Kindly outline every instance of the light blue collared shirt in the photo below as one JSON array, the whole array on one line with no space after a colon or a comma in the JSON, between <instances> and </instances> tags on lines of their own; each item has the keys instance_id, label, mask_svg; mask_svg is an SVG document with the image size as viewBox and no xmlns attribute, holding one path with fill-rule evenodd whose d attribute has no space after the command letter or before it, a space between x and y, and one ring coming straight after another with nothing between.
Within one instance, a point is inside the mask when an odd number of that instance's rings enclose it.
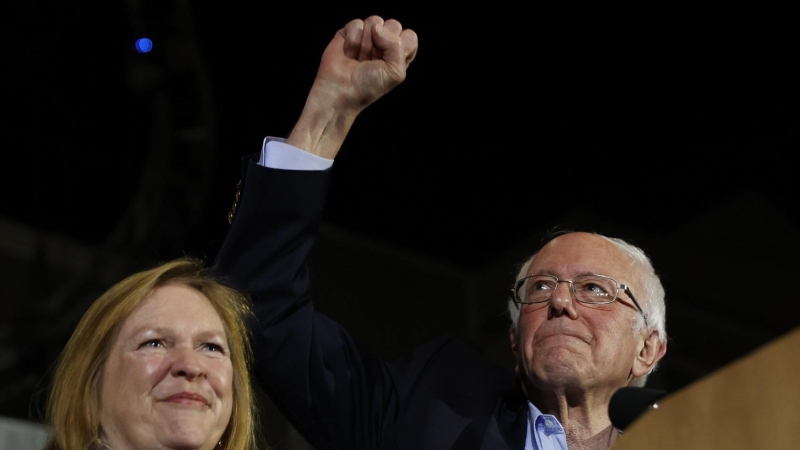
<instances>
[{"instance_id":1,"label":"light blue collared shirt","mask_svg":"<svg viewBox=\"0 0 800 450\"><path fill-rule=\"evenodd\" d=\"M528 423L526 439L525 450L567 450L566 435L563 427L555 416L543 413L528 400L529 413L528 411Z\"/></svg>"}]
</instances>

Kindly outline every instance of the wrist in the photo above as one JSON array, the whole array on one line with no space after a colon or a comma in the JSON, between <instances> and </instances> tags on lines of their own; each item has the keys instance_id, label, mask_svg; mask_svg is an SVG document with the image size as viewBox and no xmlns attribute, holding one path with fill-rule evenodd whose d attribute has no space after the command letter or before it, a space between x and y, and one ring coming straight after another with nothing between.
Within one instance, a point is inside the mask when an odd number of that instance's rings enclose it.
<instances>
[{"instance_id":1,"label":"wrist","mask_svg":"<svg viewBox=\"0 0 800 450\"><path fill-rule=\"evenodd\" d=\"M337 98L341 102L341 97L326 91L315 85L309 95L301 115L291 133L287 139L287 143L310 153L326 158L333 159L336 155L361 109L337 104Z\"/></svg>"}]
</instances>

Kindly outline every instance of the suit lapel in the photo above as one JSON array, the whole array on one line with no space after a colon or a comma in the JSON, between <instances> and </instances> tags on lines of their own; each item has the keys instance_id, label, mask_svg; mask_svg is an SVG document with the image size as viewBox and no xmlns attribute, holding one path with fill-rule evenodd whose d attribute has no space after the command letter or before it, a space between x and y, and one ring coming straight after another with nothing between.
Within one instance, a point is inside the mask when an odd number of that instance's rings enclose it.
<instances>
[{"instance_id":1,"label":"suit lapel","mask_svg":"<svg viewBox=\"0 0 800 450\"><path fill-rule=\"evenodd\" d=\"M480 450L495 450L500 448L512 450L523 450L525 445L528 411L527 403L518 382L515 389L499 398L493 415L486 429L486 432Z\"/></svg>"}]
</instances>

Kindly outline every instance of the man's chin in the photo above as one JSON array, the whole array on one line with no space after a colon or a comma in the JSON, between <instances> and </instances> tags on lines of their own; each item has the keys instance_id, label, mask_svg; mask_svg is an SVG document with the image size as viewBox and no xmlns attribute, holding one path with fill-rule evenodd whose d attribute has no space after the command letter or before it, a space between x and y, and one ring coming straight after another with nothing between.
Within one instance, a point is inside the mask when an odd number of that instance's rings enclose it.
<instances>
[{"instance_id":1,"label":"man's chin","mask_svg":"<svg viewBox=\"0 0 800 450\"><path fill-rule=\"evenodd\" d=\"M585 367L586 356L567 349L561 348L553 351L541 357L535 358L531 372L540 381L535 384L542 384L550 386L572 386L580 382L583 378Z\"/></svg>"}]
</instances>

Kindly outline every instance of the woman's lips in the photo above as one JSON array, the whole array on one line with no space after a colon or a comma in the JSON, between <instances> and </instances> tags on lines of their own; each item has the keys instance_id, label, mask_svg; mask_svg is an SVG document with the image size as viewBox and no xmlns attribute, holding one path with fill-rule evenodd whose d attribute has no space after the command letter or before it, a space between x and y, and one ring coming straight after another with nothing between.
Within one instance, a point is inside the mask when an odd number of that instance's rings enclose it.
<instances>
[{"instance_id":1,"label":"woman's lips","mask_svg":"<svg viewBox=\"0 0 800 450\"><path fill-rule=\"evenodd\" d=\"M163 400L165 402L181 404L189 406L208 406L209 402L203 396L196 393L188 392L182 392L170 396Z\"/></svg>"}]
</instances>

